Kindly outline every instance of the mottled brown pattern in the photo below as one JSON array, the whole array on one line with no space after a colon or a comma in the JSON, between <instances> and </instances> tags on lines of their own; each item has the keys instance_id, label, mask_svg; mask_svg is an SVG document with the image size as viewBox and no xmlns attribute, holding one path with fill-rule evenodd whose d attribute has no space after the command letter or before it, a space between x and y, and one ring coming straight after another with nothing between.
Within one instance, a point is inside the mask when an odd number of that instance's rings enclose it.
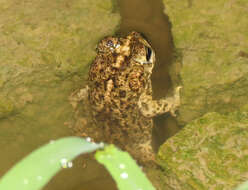
<instances>
[{"instance_id":1,"label":"mottled brown pattern","mask_svg":"<svg viewBox=\"0 0 248 190\"><path fill-rule=\"evenodd\" d=\"M142 38L140 34L136 32L131 32L126 38L106 37L98 44L96 57L90 68L89 75L89 84L88 97L92 110L92 114L94 122L103 132L103 140L108 143L113 143L117 145L121 148L128 151L137 159L142 162L150 161L154 159L154 155L151 144L152 136L152 129L153 125L152 116L175 110L179 104L172 101L170 109L163 110L168 103L166 98L158 102L152 99L151 79L150 78L155 61L155 54L148 42ZM179 96L178 91L176 101Z\"/></svg>"}]
</instances>

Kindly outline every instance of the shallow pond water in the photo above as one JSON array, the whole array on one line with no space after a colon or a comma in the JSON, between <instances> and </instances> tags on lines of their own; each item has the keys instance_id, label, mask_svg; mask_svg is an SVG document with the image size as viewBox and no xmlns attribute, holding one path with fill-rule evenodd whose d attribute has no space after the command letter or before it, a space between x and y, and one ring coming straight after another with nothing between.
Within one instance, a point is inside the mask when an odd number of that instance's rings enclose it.
<instances>
[{"instance_id":1,"label":"shallow pond water","mask_svg":"<svg viewBox=\"0 0 248 190\"><path fill-rule=\"evenodd\" d=\"M37 105L29 104L22 113L14 115L5 119L0 120L1 131L0 136L1 157L0 162L5 164L0 164L0 177L12 166L23 157L36 148L52 139L71 135L71 130L64 124L64 118L70 118L74 114L67 110L71 110L68 98L71 92L63 92L63 86L52 88L45 94L39 94L39 86L35 86L31 88L32 93L44 99L44 104ZM167 71L172 58L172 52L173 46L170 31L168 19L163 13L163 5L161 0L119 0L119 5L122 18L120 29L116 35L124 35L133 30L143 33L156 51L156 65L152 77L152 81L154 98L160 98L166 94L171 85L169 76ZM115 184L105 169L93 159L89 156L81 156L74 161L74 167L71 169L65 169L58 174L45 188L45 190L68 190L94 190L101 189L116 190ZM159 117L155 118L154 141L154 146L156 150L162 142L179 130L174 119L168 115L164 115ZM68 102L62 108L58 105L62 102ZM48 106L45 102L52 102Z\"/></svg>"}]
</instances>

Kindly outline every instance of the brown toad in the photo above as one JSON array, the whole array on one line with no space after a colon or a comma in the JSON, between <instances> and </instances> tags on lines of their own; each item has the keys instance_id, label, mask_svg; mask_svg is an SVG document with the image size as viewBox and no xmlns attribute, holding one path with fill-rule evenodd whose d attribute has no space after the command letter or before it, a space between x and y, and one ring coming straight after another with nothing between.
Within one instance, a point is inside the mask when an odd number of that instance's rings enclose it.
<instances>
[{"instance_id":1,"label":"brown toad","mask_svg":"<svg viewBox=\"0 0 248 190\"><path fill-rule=\"evenodd\" d=\"M152 118L157 115L170 111L173 115L179 104L179 91L180 87L177 87L173 96L158 100L152 100L151 74L155 63L155 54L153 49L143 37L138 32L131 32L126 38L108 37L104 38L98 45L97 50L97 55L89 70L89 74L88 97L90 105L92 109L92 114L95 125L101 129L103 134L103 141L114 144L127 151L136 159L142 162L145 161L153 160L154 154L151 146L153 122Z\"/></svg>"}]
</instances>

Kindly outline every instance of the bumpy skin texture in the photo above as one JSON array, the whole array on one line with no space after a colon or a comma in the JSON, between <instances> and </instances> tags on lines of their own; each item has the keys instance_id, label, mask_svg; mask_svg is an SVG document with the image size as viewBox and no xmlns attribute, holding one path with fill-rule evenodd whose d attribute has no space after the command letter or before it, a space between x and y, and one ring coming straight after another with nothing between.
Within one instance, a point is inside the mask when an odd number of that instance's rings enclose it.
<instances>
[{"instance_id":1,"label":"bumpy skin texture","mask_svg":"<svg viewBox=\"0 0 248 190\"><path fill-rule=\"evenodd\" d=\"M146 40L138 32L131 32L126 38L106 37L98 44L96 57L90 68L89 75L88 97L92 110L93 119L96 125L102 129L105 142L113 143L121 148L130 152L133 157L142 162L144 162L155 159L151 144L153 122L152 117L170 111L173 115L179 104L179 91L180 87L176 88L175 96L153 101L152 96L151 76L153 67L155 63L155 54L153 50Z\"/></svg>"}]
</instances>

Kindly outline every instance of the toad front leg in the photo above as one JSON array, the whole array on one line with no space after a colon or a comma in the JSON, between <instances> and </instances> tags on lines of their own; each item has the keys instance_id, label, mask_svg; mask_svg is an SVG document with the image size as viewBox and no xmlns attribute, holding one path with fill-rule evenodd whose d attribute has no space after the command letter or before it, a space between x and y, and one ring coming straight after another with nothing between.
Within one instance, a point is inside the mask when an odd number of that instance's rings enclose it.
<instances>
[{"instance_id":1,"label":"toad front leg","mask_svg":"<svg viewBox=\"0 0 248 190\"><path fill-rule=\"evenodd\" d=\"M176 116L175 112L178 108L180 104L180 89L183 87L179 86L175 88L173 96L168 97L160 99L161 100L153 100L151 95L143 94L140 97L138 104L140 110L142 114L146 117L153 117L157 115L164 114L162 113L170 112L172 116Z\"/></svg>"},{"instance_id":2,"label":"toad front leg","mask_svg":"<svg viewBox=\"0 0 248 190\"><path fill-rule=\"evenodd\" d=\"M75 109L76 109L79 103L79 102L84 101L82 102L86 102L88 98L88 94L89 88L87 85L86 87L74 92L70 95L69 100L74 110Z\"/></svg>"}]
</instances>

